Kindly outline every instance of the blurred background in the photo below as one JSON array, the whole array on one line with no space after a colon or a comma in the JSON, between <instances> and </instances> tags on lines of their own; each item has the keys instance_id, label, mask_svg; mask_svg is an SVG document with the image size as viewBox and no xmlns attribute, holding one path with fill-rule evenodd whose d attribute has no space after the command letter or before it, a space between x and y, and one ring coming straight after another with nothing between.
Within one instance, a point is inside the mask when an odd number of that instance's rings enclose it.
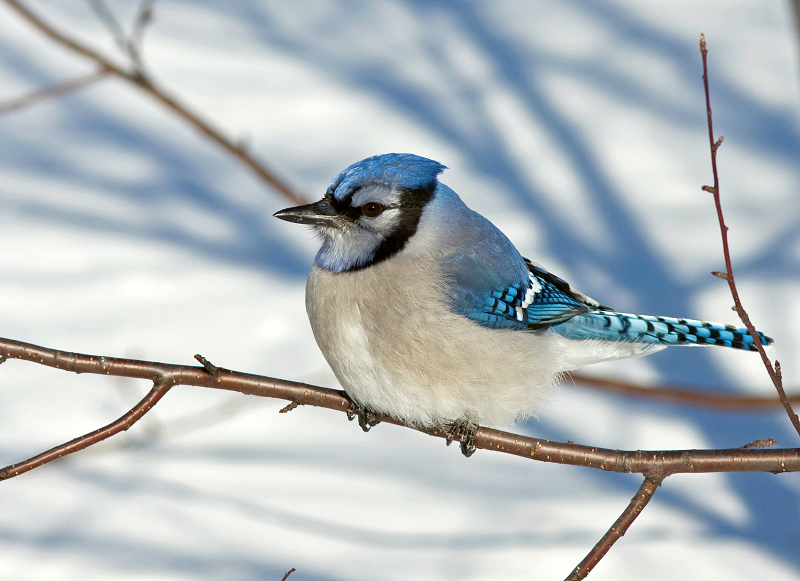
<instances>
[{"instance_id":1,"label":"blurred background","mask_svg":"<svg viewBox=\"0 0 800 581\"><path fill-rule=\"evenodd\" d=\"M719 156L722 195L740 294L756 325L775 339L788 391L800 382L800 123L800 67L795 14L789 2L742 0L648 2L610 1L383 2L159 0L140 49L147 72L177 99L251 152L307 199L318 199L339 170L367 156L394 151L422 154L450 167L440 179L506 232L522 253L616 310L737 323L727 285L708 272L724 268L712 196L699 188L711 181L698 37L707 34L715 130L726 137ZM303 407L278 415L285 403L184 386L176 388L135 428L109 441L0 485L0 579L187 579L278 580L293 566L292 580L562 579L623 511L641 478L532 462L481 451L468 460L438 439L384 424L365 434L339 414ZM195 352L226 368L338 388L310 333L303 304L304 283L317 246L312 233L270 217L291 203L258 180L247 168L143 92L114 77L69 94L0 114L0 335L61 350L189 364ZM591 574L590 579L800 579L800 474L672 475L627 534ZM785 412L723 413L590 392L567 383L551 408L515 431L540 437L621 449L728 448L762 438L798 446ZM144 382L70 374L10 360L0 367L0 466L15 462L118 418L150 388ZM586 372L645 384L678 383L720 393L773 394L759 357L731 350L688 348L590 368ZM0 1L0 104L97 69L94 64L52 42ZM48 23L124 65L128 63L89 1L38 1L26 4ZM139 1L109 1L106 5L127 32L138 15Z\"/></svg>"}]
</instances>

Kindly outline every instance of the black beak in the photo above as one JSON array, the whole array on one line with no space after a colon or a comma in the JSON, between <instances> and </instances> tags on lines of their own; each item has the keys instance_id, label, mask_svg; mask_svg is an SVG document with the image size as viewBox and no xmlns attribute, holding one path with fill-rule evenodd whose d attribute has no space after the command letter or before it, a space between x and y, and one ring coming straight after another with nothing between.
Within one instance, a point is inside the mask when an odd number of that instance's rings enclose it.
<instances>
[{"instance_id":1,"label":"black beak","mask_svg":"<svg viewBox=\"0 0 800 581\"><path fill-rule=\"evenodd\" d=\"M275 213L274 217L290 222L300 224L326 226L331 227L336 225L339 216L333 209L327 198L314 203L285 209Z\"/></svg>"}]
</instances>

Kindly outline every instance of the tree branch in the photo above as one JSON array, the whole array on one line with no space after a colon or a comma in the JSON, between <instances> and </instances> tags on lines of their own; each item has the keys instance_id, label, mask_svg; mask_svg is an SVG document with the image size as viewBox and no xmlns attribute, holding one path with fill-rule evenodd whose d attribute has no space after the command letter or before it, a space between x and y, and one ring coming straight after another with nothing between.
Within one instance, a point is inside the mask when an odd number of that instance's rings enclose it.
<instances>
[{"instance_id":1,"label":"tree branch","mask_svg":"<svg viewBox=\"0 0 800 581\"><path fill-rule=\"evenodd\" d=\"M225 137L221 132L168 93L134 65L134 71L128 71L116 65L103 55L80 42L58 31L32 12L18 0L2 0L47 37L76 53L93 61L109 73L127 81L145 92L171 111L186 121L198 131L244 164L260 179L293 203L302 204L307 202L303 196L297 193L278 177L261 162L257 160L242 146Z\"/></svg>"},{"instance_id":2,"label":"tree branch","mask_svg":"<svg viewBox=\"0 0 800 581\"><path fill-rule=\"evenodd\" d=\"M613 472L639 473L652 478L661 478L674 473L732 472L787 472L800 471L800 449L766 449L754 447L717 450L630 451L613 450L533 438L480 426L473 441L476 447L545 462L581 466ZM235 391L247 394L282 399L292 402L346 412L351 402L344 392L301 383L236 372L213 366L213 375L206 368L70 353L7 339L0 339L0 357L23 360L71 372L137 378L155 381L168 379L171 385L190 385ZM412 428L430 435L445 438L442 429ZM381 421L401 426L406 425L386 415L378 415Z\"/></svg>"},{"instance_id":3,"label":"tree branch","mask_svg":"<svg viewBox=\"0 0 800 581\"><path fill-rule=\"evenodd\" d=\"M111 35L120 50L129 57L136 68L140 69L141 61L140 63L137 47L132 45L113 13L106 5L103 0L87 0L87 1L97 17L106 28Z\"/></svg>"},{"instance_id":4,"label":"tree branch","mask_svg":"<svg viewBox=\"0 0 800 581\"><path fill-rule=\"evenodd\" d=\"M800 436L800 419L794 411L783 388L779 362L777 360L774 366L766 353L760 338L741 302L735 283L728 242L728 228L725 223L721 204L719 182L716 159L717 151L725 138L721 136L716 142L714 138L707 65L707 48L705 38L701 33L700 40L700 48L703 66L703 78L705 94L712 169L714 182L714 186L703 186L703 190L708 191L713 195L721 233L726 273L720 273L716 272L712 274L727 281L734 301L733 310L737 312L752 338L783 405L796 431Z\"/></svg>"},{"instance_id":5,"label":"tree branch","mask_svg":"<svg viewBox=\"0 0 800 581\"><path fill-rule=\"evenodd\" d=\"M656 490L661 484L663 478L653 477L646 477L639 489L625 510L601 539L564 581L579 581L585 578L610 549L617 540L622 537L633 522L646 507Z\"/></svg>"},{"instance_id":6,"label":"tree branch","mask_svg":"<svg viewBox=\"0 0 800 581\"><path fill-rule=\"evenodd\" d=\"M40 102L49 99L60 97L99 81L109 75L110 71L102 68L96 72L81 76L37 90L22 97L8 100L4 102L0 103L0 115L14 111Z\"/></svg>"},{"instance_id":7,"label":"tree branch","mask_svg":"<svg viewBox=\"0 0 800 581\"><path fill-rule=\"evenodd\" d=\"M131 31L130 37L130 41L140 52L145 29L151 23L153 16L153 10L156 0L142 0L139 9L138 14Z\"/></svg>"},{"instance_id":8,"label":"tree branch","mask_svg":"<svg viewBox=\"0 0 800 581\"><path fill-rule=\"evenodd\" d=\"M0 481L14 477L69 454L76 452L106 439L120 432L128 429L149 411L169 390L173 385L168 378L160 378L154 381L154 386L146 396L133 408L118 419L108 425L37 455L27 460L0 469Z\"/></svg>"},{"instance_id":9,"label":"tree branch","mask_svg":"<svg viewBox=\"0 0 800 581\"><path fill-rule=\"evenodd\" d=\"M634 383L611 379L599 378L573 372L571 376L577 386L582 386L608 393L614 393L624 396L647 399L696 407L701 407L726 412L753 412L757 411L770 412L782 406L780 399L773 396L753 396L724 393L705 392L695 388L682 387L669 385L659 385L651 387L647 387ZM795 404L800 404L800 395L787 396L789 401Z\"/></svg>"}]
</instances>

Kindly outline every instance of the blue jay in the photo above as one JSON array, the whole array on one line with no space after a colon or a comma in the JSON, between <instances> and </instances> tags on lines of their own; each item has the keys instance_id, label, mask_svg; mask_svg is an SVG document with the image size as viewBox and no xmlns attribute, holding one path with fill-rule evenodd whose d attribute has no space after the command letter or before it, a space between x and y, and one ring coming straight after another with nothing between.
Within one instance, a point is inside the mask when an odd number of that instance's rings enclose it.
<instances>
[{"instance_id":1,"label":"blue jay","mask_svg":"<svg viewBox=\"0 0 800 581\"><path fill-rule=\"evenodd\" d=\"M447 167L417 155L392 153L368 158L348 167L332 181L322 201L276 212L275 218L312 226L322 242L306 285L306 308L317 344L353 403L349 419L357 415L365 432L376 423L376 413L386 414L414 426L445 429L449 442L458 438L465 456L475 450L471 440L477 425L504 425L531 417L550 399L560 374L589 363L646 355L672 345L715 345L754 351L753 339L743 328L694 320L620 313L599 304L547 270L522 257L505 235L484 217L468 208L454 191L436 178ZM760 334L761 343L768 344L773 340Z\"/></svg>"}]
</instances>

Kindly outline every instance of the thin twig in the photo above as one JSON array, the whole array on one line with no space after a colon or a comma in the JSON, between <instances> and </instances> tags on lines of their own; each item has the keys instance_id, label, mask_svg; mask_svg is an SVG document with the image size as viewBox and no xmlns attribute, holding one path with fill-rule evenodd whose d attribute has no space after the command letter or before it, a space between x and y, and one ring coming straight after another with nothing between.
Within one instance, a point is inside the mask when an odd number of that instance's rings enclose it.
<instances>
[{"instance_id":1,"label":"thin twig","mask_svg":"<svg viewBox=\"0 0 800 581\"><path fill-rule=\"evenodd\" d=\"M148 25L152 22L153 16L153 9L157 0L142 0L140 6L136 20L134 22L130 36L130 42L137 47L138 53L141 53L144 33Z\"/></svg>"},{"instance_id":2,"label":"thin twig","mask_svg":"<svg viewBox=\"0 0 800 581\"><path fill-rule=\"evenodd\" d=\"M155 381L152 389L138 404L118 419L108 425L39 454L26 460L0 469L0 481L14 477L69 454L76 452L106 439L120 432L128 429L149 411L169 390L173 384L168 378L160 378Z\"/></svg>"},{"instance_id":3,"label":"thin twig","mask_svg":"<svg viewBox=\"0 0 800 581\"><path fill-rule=\"evenodd\" d=\"M703 66L703 78L705 93L712 169L714 182L714 186L704 186L703 189L712 193L714 200L720 226L726 273L713 273L727 281L734 301L734 308L750 334L771 379L778 393L781 402L798 434L800 436L800 419L794 411L785 393L779 371L779 364L776 360L775 367L767 355L760 338L741 302L735 283L728 242L728 228L725 223L721 204L716 155L723 140L722 135L716 142L714 139L707 64L707 49L705 37L701 33L700 40L700 48Z\"/></svg>"},{"instance_id":4,"label":"thin twig","mask_svg":"<svg viewBox=\"0 0 800 581\"><path fill-rule=\"evenodd\" d=\"M216 381L220 381L220 369L203 356L199 354L195 354L194 358L202 364L207 373L213 377Z\"/></svg>"},{"instance_id":5,"label":"thin twig","mask_svg":"<svg viewBox=\"0 0 800 581\"><path fill-rule=\"evenodd\" d=\"M124 31L113 13L107 6L103 0L87 0L98 19L107 29L116 43L119 49L125 54L130 57L134 64L138 64L138 55L135 54L135 47L132 46Z\"/></svg>"},{"instance_id":6,"label":"thin twig","mask_svg":"<svg viewBox=\"0 0 800 581\"><path fill-rule=\"evenodd\" d=\"M293 203L302 204L307 202L304 197L297 193L278 177L261 162L257 160L243 147L224 136L221 132L169 94L139 70L127 71L116 65L103 55L74 39L58 31L36 15L18 0L2 0L46 36L74 52L92 60L110 73L131 83L141 89L191 125L198 131L244 164L260 179Z\"/></svg>"},{"instance_id":7,"label":"thin twig","mask_svg":"<svg viewBox=\"0 0 800 581\"><path fill-rule=\"evenodd\" d=\"M768 439L762 439L756 440L747 444L742 447L745 448L752 448L756 447L759 448L770 447L778 444L775 439L770 438Z\"/></svg>"},{"instance_id":8,"label":"thin twig","mask_svg":"<svg viewBox=\"0 0 800 581\"><path fill-rule=\"evenodd\" d=\"M660 401L696 407L700 407L725 412L770 412L781 408L782 402L773 395L769 396L751 396L726 393L725 394L700 391L698 388L692 388L667 385L660 385L649 387L624 381L593 377L575 372L571 376L577 386L587 387L605 392L615 393L620 395ZM800 395L787 396L790 402L800 405Z\"/></svg>"},{"instance_id":9,"label":"thin twig","mask_svg":"<svg viewBox=\"0 0 800 581\"><path fill-rule=\"evenodd\" d=\"M292 568L288 571L287 571L281 581L286 581L291 574L292 573L296 571L296 569L294 568Z\"/></svg>"},{"instance_id":10,"label":"thin twig","mask_svg":"<svg viewBox=\"0 0 800 581\"><path fill-rule=\"evenodd\" d=\"M657 488L661 485L663 478L655 477L646 477L644 481L626 509L594 547L566 579L565 581L578 581L584 579L595 566L605 555L617 540L622 537L633 522L648 504Z\"/></svg>"},{"instance_id":11,"label":"thin twig","mask_svg":"<svg viewBox=\"0 0 800 581\"><path fill-rule=\"evenodd\" d=\"M50 99L60 97L104 79L111 72L102 68L96 72L81 76L59 83L43 88L18 98L13 99L0 103L0 115L8 113Z\"/></svg>"},{"instance_id":12,"label":"thin twig","mask_svg":"<svg viewBox=\"0 0 800 581\"><path fill-rule=\"evenodd\" d=\"M134 23L131 35L127 36L113 13L103 0L87 0L98 18L106 27L119 48L130 60L136 70L140 75L145 76L145 70L143 61L141 57L141 48L144 31L151 20L153 4L155 0L143 0Z\"/></svg>"},{"instance_id":13,"label":"thin twig","mask_svg":"<svg viewBox=\"0 0 800 581\"><path fill-rule=\"evenodd\" d=\"M284 414L289 412L297 408L300 404L296 401L292 401L287 405L279 411L279 413Z\"/></svg>"},{"instance_id":14,"label":"thin twig","mask_svg":"<svg viewBox=\"0 0 800 581\"><path fill-rule=\"evenodd\" d=\"M621 451L533 438L480 426L473 442L477 448L496 451L544 462L581 466L613 472L638 473L653 477L679 473L728 472L770 472L775 473L800 471L800 449L775 449L739 448L716 450ZM201 367L174 365L137 360L95 356L65 352L7 339L0 339L0 357L24 360L75 373L87 373L155 380L167 376L174 385L190 385L235 391L247 394L282 399L301 404L347 412L352 402L343 392L301 383L236 372L220 368L216 379ZM435 437L446 438L444 430L432 428L413 428ZM402 422L385 415L376 415L381 422L404 426Z\"/></svg>"}]
</instances>

